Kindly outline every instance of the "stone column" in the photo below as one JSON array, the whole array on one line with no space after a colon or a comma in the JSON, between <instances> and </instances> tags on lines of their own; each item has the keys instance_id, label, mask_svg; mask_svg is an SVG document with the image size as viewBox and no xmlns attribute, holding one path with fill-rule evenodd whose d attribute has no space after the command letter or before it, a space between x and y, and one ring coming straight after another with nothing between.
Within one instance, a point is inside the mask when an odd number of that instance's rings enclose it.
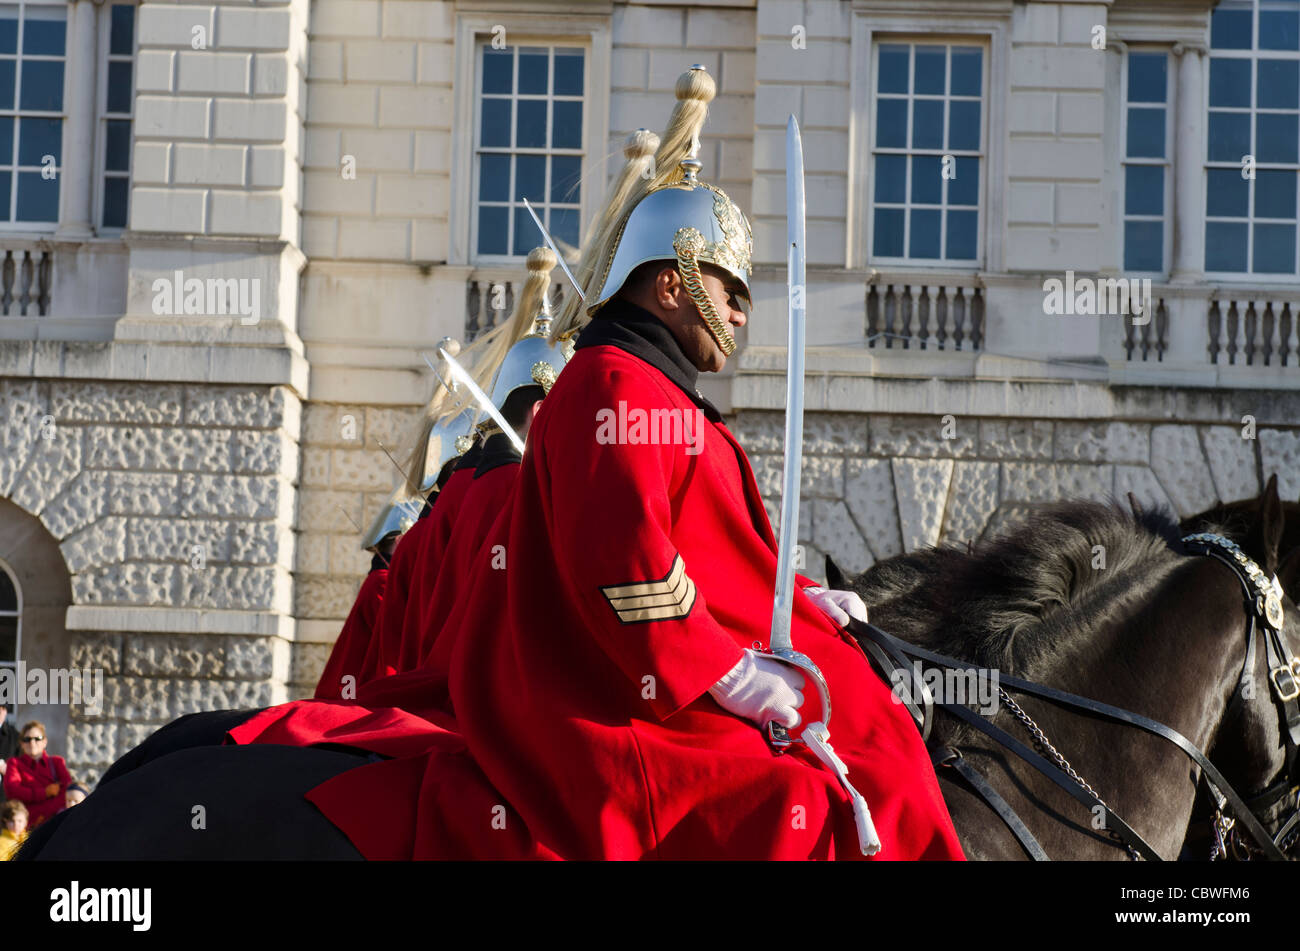
<instances>
[{"instance_id":1,"label":"stone column","mask_svg":"<svg viewBox=\"0 0 1300 951\"><path fill-rule=\"evenodd\" d=\"M1203 280L1204 254L1204 195L1202 172L1206 153L1207 119L1204 97L1204 67L1206 51L1199 47L1176 44L1173 49L1177 64L1176 107L1173 159L1174 195L1172 212L1174 224L1172 282L1194 283Z\"/></svg>"},{"instance_id":2,"label":"stone column","mask_svg":"<svg viewBox=\"0 0 1300 951\"><path fill-rule=\"evenodd\" d=\"M74 0L69 9L66 64L71 73L67 109L67 127L62 158L63 200L58 236L84 236L92 233L95 217L92 205L94 192L93 183L97 171L95 157L96 91L98 66L96 26L99 0Z\"/></svg>"}]
</instances>

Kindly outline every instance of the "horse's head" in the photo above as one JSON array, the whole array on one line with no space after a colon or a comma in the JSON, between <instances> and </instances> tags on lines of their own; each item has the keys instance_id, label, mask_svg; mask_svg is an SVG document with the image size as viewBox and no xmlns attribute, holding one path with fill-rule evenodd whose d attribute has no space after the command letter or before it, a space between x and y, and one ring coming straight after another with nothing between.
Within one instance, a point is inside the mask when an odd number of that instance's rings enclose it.
<instances>
[{"instance_id":1,"label":"horse's head","mask_svg":"<svg viewBox=\"0 0 1300 951\"><path fill-rule=\"evenodd\" d=\"M1295 725L1297 735L1293 741L1288 721L1300 718L1300 659L1286 667L1283 661L1300 657L1300 613L1295 602L1300 594L1300 547L1279 555L1279 546L1284 534L1284 513L1273 476L1255 506L1241 540L1242 551L1270 578L1275 577L1282 591L1282 628L1271 644L1267 616L1255 617L1252 645L1240 644L1244 665L1209 756L1231 784L1239 790L1271 836L1295 809L1300 770L1295 751L1300 735L1300 723Z\"/></svg>"}]
</instances>

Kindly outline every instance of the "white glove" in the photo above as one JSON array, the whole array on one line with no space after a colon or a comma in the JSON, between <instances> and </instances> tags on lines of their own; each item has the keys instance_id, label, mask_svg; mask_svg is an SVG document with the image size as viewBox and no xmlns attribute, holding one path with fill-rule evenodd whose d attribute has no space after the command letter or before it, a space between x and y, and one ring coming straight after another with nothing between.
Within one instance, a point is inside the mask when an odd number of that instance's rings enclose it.
<instances>
[{"instance_id":1,"label":"white glove","mask_svg":"<svg viewBox=\"0 0 1300 951\"><path fill-rule=\"evenodd\" d=\"M747 649L739 663L708 690L717 703L729 712L749 720L762 727L773 721L793 730L800 722L798 709L804 702L803 690L805 683L803 675L793 667Z\"/></svg>"},{"instance_id":2,"label":"white glove","mask_svg":"<svg viewBox=\"0 0 1300 951\"><path fill-rule=\"evenodd\" d=\"M816 606L831 619L841 626L846 626L851 617L865 623L869 620L866 607L860 596L853 592L840 590L831 590L815 585L803 589Z\"/></svg>"}]
</instances>

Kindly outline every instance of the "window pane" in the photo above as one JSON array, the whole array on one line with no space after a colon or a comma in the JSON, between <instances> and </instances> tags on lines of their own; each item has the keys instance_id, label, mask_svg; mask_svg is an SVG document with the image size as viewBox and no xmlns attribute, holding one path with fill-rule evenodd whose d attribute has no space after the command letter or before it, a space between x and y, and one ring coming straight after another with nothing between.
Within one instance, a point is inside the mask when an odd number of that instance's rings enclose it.
<instances>
[{"instance_id":1,"label":"window pane","mask_svg":"<svg viewBox=\"0 0 1300 951\"><path fill-rule=\"evenodd\" d=\"M1250 116L1246 114L1210 112L1208 154L1210 161L1221 161L1240 162L1243 156L1250 153Z\"/></svg>"},{"instance_id":2,"label":"window pane","mask_svg":"<svg viewBox=\"0 0 1300 951\"><path fill-rule=\"evenodd\" d=\"M65 52L66 10L61 8L29 5L25 9L23 28L23 52L26 54L63 56Z\"/></svg>"},{"instance_id":3,"label":"window pane","mask_svg":"<svg viewBox=\"0 0 1300 951\"><path fill-rule=\"evenodd\" d=\"M978 213L974 211L947 211L946 258L958 260L974 260L977 255L977 233Z\"/></svg>"},{"instance_id":4,"label":"window pane","mask_svg":"<svg viewBox=\"0 0 1300 951\"><path fill-rule=\"evenodd\" d=\"M1163 158L1165 154L1165 109L1160 109L1131 107L1128 111L1127 130L1128 130L1127 153L1128 157L1142 157Z\"/></svg>"},{"instance_id":5,"label":"window pane","mask_svg":"<svg viewBox=\"0 0 1300 951\"><path fill-rule=\"evenodd\" d=\"M940 211L925 209L910 210L909 257L935 259L940 258Z\"/></svg>"},{"instance_id":6,"label":"window pane","mask_svg":"<svg viewBox=\"0 0 1300 951\"><path fill-rule=\"evenodd\" d=\"M0 570L0 611L17 611L18 605L16 590L7 572ZM0 660L9 659L0 654Z\"/></svg>"},{"instance_id":7,"label":"window pane","mask_svg":"<svg viewBox=\"0 0 1300 951\"><path fill-rule=\"evenodd\" d=\"M903 203L906 199L906 179L907 157L902 155L887 155L876 155L875 170L875 198L876 202Z\"/></svg>"},{"instance_id":8,"label":"window pane","mask_svg":"<svg viewBox=\"0 0 1300 951\"><path fill-rule=\"evenodd\" d=\"M16 72L16 60L0 60L0 109L10 110L14 108L14 98L16 86L15 80Z\"/></svg>"},{"instance_id":9,"label":"window pane","mask_svg":"<svg viewBox=\"0 0 1300 951\"><path fill-rule=\"evenodd\" d=\"M511 253L518 256L525 256L535 247L543 243L540 233L534 221L526 208L519 206L514 209L514 234L513 245Z\"/></svg>"},{"instance_id":10,"label":"window pane","mask_svg":"<svg viewBox=\"0 0 1300 951\"><path fill-rule=\"evenodd\" d=\"M509 208L500 206L479 206L477 248L479 254L507 254L507 233Z\"/></svg>"},{"instance_id":11,"label":"window pane","mask_svg":"<svg viewBox=\"0 0 1300 951\"><path fill-rule=\"evenodd\" d=\"M1257 73L1256 106L1263 108L1273 108L1294 109L1300 106L1300 61L1292 60L1258 60Z\"/></svg>"},{"instance_id":12,"label":"window pane","mask_svg":"<svg viewBox=\"0 0 1300 951\"><path fill-rule=\"evenodd\" d=\"M907 99L879 99L877 105L876 146L882 148L905 148L907 144L906 140L907 118Z\"/></svg>"},{"instance_id":13,"label":"window pane","mask_svg":"<svg viewBox=\"0 0 1300 951\"><path fill-rule=\"evenodd\" d=\"M511 101L507 99L484 99L482 103L481 144L486 147L510 147L510 129Z\"/></svg>"},{"instance_id":14,"label":"window pane","mask_svg":"<svg viewBox=\"0 0 1300 951\"><path fill-rule=\"evenodd\" d=\"M1165 54L1132 53L1129 57L1129 67L1127 96L1129 102L1165 103L1167 84L1167 58Z\"/></svg>"},{"instance_id":15,"label":"window pane","mask_svg":"<svg viewBox=\"0 0 1300 951\"><path fill-rule=\"evenodd\" d=\"M1163 270L1163 223L1152 221L1126 221L1124 230L1125 236L1124 264L1125 270L1159 272Z\"/></svg>"},{"instance_id":16,"label":"window pane","mask_svg":"<svg viewBox=\"0 0 1300 951\"><path fill-rule=\"evenodd\" d=\"M555 203L566 203L575 204L580 201L581 159L576 156L557 156L550 159L551 165L551 183L550 202Z\"/></svg>"},{"instance_id":17,"label":"window pane","mask_svg":"<svg viewBox=\"0 0 1300 951\"><path fill-rule=\"evenodd\" d=\"M0 617L0 660L17 661L17 639L18 617Z\"/></svg>"},{"instance_id":18,"label":"window pane","mask_svg":"<svg viewBox=\"0 0 1300 951\"><path fill-rule=\"evenodd\" d=\"M1163 166L1131 165L1125 168L1126 186L1125 213L1129 215L1163 215L1164 195L1164 170Z\"/></svg>"},{"instance_id":19,"label":"window pane","mask_svg":"<svg viewBox=\"0 0 1300 951\"><path fill-rule=\"evenodd\" d=\"M517 201L526 198L534 204L543 203L545 199L545 191L546 157L541 155L518 155L515 159L515 185L513 198Z\"/></svg>"},{"instance_id":20,"label":"window pane","mask_svg":"<svg viewBox=\"0 0 1300 951\"><path fill-rule=\"evenodd\" d=\"M8 171L0 172L0 221L10 221L10 202L12 183L12 173Z\"/></svg>"},{"instance_id":21,"label":"window pane","mask_svg":"<svg viewBox=\"0 0 1300 951\"><path fill-rule=\"evenodd\" d=\"M1207 198L1207 217L1246 217L1248 213L1249 182L1242 177L1239 169L1208 169Z\"/></svg>"},{"instance_id":22,"label":"window pane","mask_svg":"<svg viewBox=\"0 0 1300 951\"><path fill-rule=\"evenodd\" d=\"M951 95L980 96L982 92L982 49L975 47L953 47L951 59Z\"/></svg>"},{"instance_id":23,"label":"window pane","mask_svg":"<svg viewBox=\"0 0 1300 951\"><path fill-rule=\"evenodd\" d=\"M1258 170L1256 174L1254 212L1255 217L1292 219L1296 219L1297 172L1293 170Z\"/></svg>"},{"instance_id":24,"label":"window pane","mask_svg":"<svg viewBox=\"0 0 1300 951\"><path fill-rule=\"evenodd\" d=\"M945 47L917 46L915 49L913 83L914 92L918 94L941 95L946 92L946 65L947 53Z\"/></svg>"},{"instance_id":25,"label":"window pane","mask_svg":"<svg viewBox=\"0 0 1300 951\"><path fill-rule=\"evenodd\" d=\"M18 31L17 8L13 6L0 6L0 53L13 54L17 52L17 37Z\"/></svg>"},{"instance_id":26,"label":"window pane","mask_svg":"<svg viewBox=\"0 0 1300 951\"><path fill-rule=\"evenodd\" d=\"M126 228L127 219L129 188L129 179L115 176L106 178L104 182L103 226L107 228Z\"/></svg>"},{"instance_id":27,"label":"window pane","mask_svg":"<svg viewBox=\"0 0 1300 951\"><path fill-rule=\"evenodd\" d=\"M58 220L59 178L44 179L40 172L18 172L17 221L54 222Z\"/></svg>"},{"instance_id":28,"label":"window pane","mask_svg":"<svg viewBox=\"0 0 1300 951\"><path fill-rule=\"evenodd\" d=\"M943 116L944 104L942 100L913 100L912 148L942 149L944 136Z\"/></svg>"},{"instance_id":29,"label":"window pane","mask_svg":"<svg viewBox=\"0 0 1300 951\"><path fill-rule=\"evenodd\" d=\"M557 50L554 62L554 94L559 95L583 95L584 57L581 50Z\"/></svg>"},{"instance_id":30,"label":"window pane","mask_svg":"<svg viewBox=\"0 0 1300 951\"><path fill-rule=\"evenodd\" d=\"M981 103L977 101L950 101L949 106L949 134L948 147L952 150L960 150L975 151L979 149L980 139L980 125Z\"/></svg>"},{"instance_id":31,"label":"window pane","mask_svg":"<svg viewBox=\"0 0 1300 951\"><path fill-rule=\"evenodd\" d=\"M1296 267L1296 228L1294 224L1255 224L1254 229L1254 263L1252 269L1253 273L1294 274Z\"/></svg>"},{"instance_id":32,"label":"window pane","mask_svg":"<svg viewBox=\"0 0 1300 951\"><path fill-rule=\"evenodd\" d=\"M45 111L61 111L62 105L64 74L64 63L59 61L25 60L22 64L20 108L24 110Z\"/></svg>"},{"instance_id":33,"label":"window pane","mask_svg":"<svg viewBox=\"0 0 1300 951\"><path fill-rule=\"evenodd\" d=\"M1298 152L1300 129L1297 114L1256 114L1256 159L1263 163L1296 163L1300 156Z\"/></svg>"},{"instance_id":34,"label":"window pane","mask_svg":"<svg viewBox=\"0 0 1300 951\"><path fill-rule=\"evenodd\" d=\"M1259 48L1271 50L1300 50L1300 14L1296 11L1275 11L1261 10L1259 16Z\"/></svg>"},{"instance_id":35,"label":"window pane","mask_svg":"<svg viewBox=\"0 0 1300 951\"><path fill-rule=\"evenodd\" d=\"M937 155L924 155L911 157L911 199L913 203L926 204L941 204L943 180L941 173L941 157Z\"/></svg>"},{"instance_id":36,"label":"window pane","mask_svg":"<svg viewBox=\"0 0 1300 951\"><path fill-rule=\"evenodd\" d=\"M131 136L131 122L127 120L108 120L106 131L105 168L110 171L129 171Z\"/></svg>"},{"instance_id":37,"label":"window pane","mask_svg":"<svg viewBox=\"0 0 1300 951\"><path fill-rule=\"evenodd\" d=\"M1211 222L1206 225L1206 267L1207 271L1246 272L1247 244L1247 225L1243 223Z\"/></svg>"},{"instance_id":38,"label":"window pane","mask_svg":"<svg viewBox=\"0 0 1300 951\"><path fill-rule=\"evenodd\" d=\"M129 55L133 53L133 34L134 6L122 4L111 7L110 54Z\"/></svg>"},{"instance_id":39,"label":"window pane","mask_svg":"<svg viewBox=\"0 0 1300 951\"><path fill-rule=\"evenodd\" d=\"M547 100L518 100L516 104L516 133L515 146L521 148L544 148L547 144Z\"/></svg>"},{"instance_id":40,"label":"window pane","mask_svg":"<svg viewBox=\"0 0 1300 951\"><path fill-rule=\"evenodd\" d=\"M513 49L499 50L483 46L483 94L510 94L513 90Z\"/></svg>"},{"instance_id":41,"label":"window pane","mask_svg":"<svg viewBox=\"0 0 1300 951\"><path fill-rule=\"evenodd\" d=\"M908 73L909 63L909 47L902 45L882 45L879 49L878 93L909 93Z\"/></svg>"},{"instance_id":42,"label":"window pane","mask_svg":"<svg viewBox=\"0 0 1300 951\"><path fill-rule=\"evenodd\" d=\"M579 245L579 208L552 208L550 214L550 228L553 236L575 247Z\"/></svg>"},{"instance_id":43,"label":"window pane","mask_svg":"<svg viewBox=\"0 0 1300 951\"><path fill-rule=\"evenodd\" d=\"M18 153L19 164L35 166L44 164L44 156L53 154L56 165L61 165L61 119L21 118L19 128L20 137Z\"/></svg>"},{"instance_id":44,"label":"window pane","mask_svg":"<svg viewBox=\"0 0 1300 951\"><path fill-rule=\"evenodd\" d=\"M498 153L485 153L480 156L479 198L482 201L505 201L509 199L510 156Z\"/></svg>"},{"instance_id":45,"label":"window pane","mask_svg":"<svg viewBox=\"0 0 1300 951\"><path fill-rule=\"evenodd\" d=\"M552 148L580 148L582 143L582 118L583 104L579 101L557 101L552 104L553 113Z\"/></svg>"},{"instance_id":46,"label":"window pane","mask_svg":"<svg viewBox=\"0 0 1300 951\"><path fill-rule=\"evenodd\" d=\"M130 114L132 110L132 75L133 63L129 61L115 61L108 64L108 79L106 111L112 113Z\"/></svg>"},{"instance_id":47,"label":"window pane","mask_svg":"<svg viewBox=\"0 0 1300 951\"><path fill-rule=\"evenodd\" d=\"M1250 49L1252 44L1252 12L1248 10L1218 8L1213 12L1211 23L1211 44L1213 48L1224 49Z\"/></svg>"},{"instance_id":48,"label":"window pane","mask_svg":"<svg viewBox=\"0 0 1300 951\"><path fill-rule=\"evenodd\" d=\"M904 209L878 208L875 212L873 239L873 253L878 256L887 257L902 257L904 252Z\"/></svg>"},{"instance_id":49,"label":"window pane","mask_svg":"<svg viewBox=\"0 0 1300 951\"><path fill-rule=\"evenodd\" d=\"M948 196L947 200L949 205L966 205L975 206L979 204L980 170L980 159L972 156L956 157L955 177L947 181Z\"/></svg>"},{"instance_id":50,"label":"window pane","mask_svg":"<svg viewBox=\"0 0 1300 951\"><path fill-rule=\"evenodd\" d=\"M531 48L522 48L520 52L519 59L518 91L520 94L543 95L549 93L549 54L545 49Z\"/></svg>"},{"instance_id":51,"label":"window pane","mask_svg":"<svg viewBox=\"0 0 1300 951\"><path fill-rule=\"evenodd\" d=\"M1212 58L1210 66L1210 107L1250 107L1251 61L1246 59Z\"/></svg>"},{"instance_id":52,"label":"window pane","mask_svg":"<svg viewBox=\"0 0 1300 951\"><path fill-rule=\"evenodd\" d=\"M11 117L0 117L0 166L11 166L13 162L13 139L15 118ZM0 206L6 201L7 192L0 193ZM4 210L7 212L7 205Z\"/></svg>"}]
</instances>

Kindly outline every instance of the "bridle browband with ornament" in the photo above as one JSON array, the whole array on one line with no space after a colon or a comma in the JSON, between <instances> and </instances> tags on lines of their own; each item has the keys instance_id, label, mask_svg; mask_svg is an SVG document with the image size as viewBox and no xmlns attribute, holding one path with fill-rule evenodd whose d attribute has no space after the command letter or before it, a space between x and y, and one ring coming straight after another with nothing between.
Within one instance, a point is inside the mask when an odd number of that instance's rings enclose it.
<instances>
[{"instance_id":1,"label":"bridle browband with ornament","mask_svg":"<svg viewBox=\"0 0 1300 951\"><path fill-rule=\"evenodd\" d=\"M1197 747L1176 730L1139 714L1018 678L999 674L999 697L1027 728L1045 757L964 705L939 700L938 706L1020 757L1090 810L1100 810L1106 816L1105 830L1135 859L1162 860L1156 851L1111 809L1059 753L1039 727L1002 689L1006 687L1116 722L1132 725L1175 744L1199 767L1216 806L1214 831L1225 855L1228 843L1224 833L1244 829L1255 842L1254 852L1270 860L1286 860L1285 850L1300 833L1300 797L1287 820L1261 820L1256 813L1272 809L1300 782L1296 752L1300 742L1300 660L1290 652L1281 632L1284 619L1281 587L1275 577L1271 579L1230 539L1211 533L1199 533L1182 539L1189 552L1214 557L1231 568L1245 590L1248 621L1248 643L1243 673L1224 713L1240 698L1254 671L1256 622L1263 620L1270 686L1281 713L1286 756L1280 779L1249 800L1243 799ZM951 669L979 671L978 665L942 655L898 639L874 626L851 620L849 626L891 682L895 670L915 685L903 699L928 743L935 701L909 665L909 657ZM1048 861L1048 856L1013 809L955 748L931 747L934 765L952 767L1006 824L1032 859ZM1281 825L1275 836L1269 835L1264 822ZM1236 818L1223 820L1225 806Z\"/></svg>"}]
</instances>

